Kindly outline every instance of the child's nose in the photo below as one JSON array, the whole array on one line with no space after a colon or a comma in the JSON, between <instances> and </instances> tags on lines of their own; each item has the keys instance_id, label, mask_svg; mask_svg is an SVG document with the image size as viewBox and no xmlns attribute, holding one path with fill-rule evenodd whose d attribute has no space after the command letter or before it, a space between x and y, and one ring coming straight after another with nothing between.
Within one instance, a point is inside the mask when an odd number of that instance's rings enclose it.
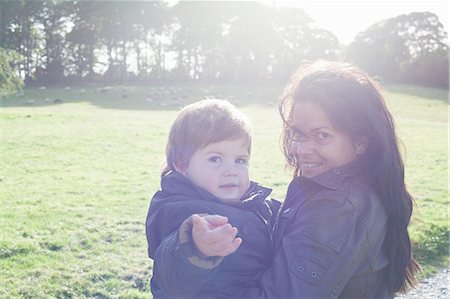
<instances>
[{"instance_id":1,"label":"child's nose","mask_svg":"<svg viewBox=\"0 0 450 299\"><path fill-rule=\"evenodd\" d=\"M225 171L225 175L235 175L237 174L237 170L236 165L233 161L233 163L226 163L225 168L226 166Z\"/></svg>"}]
</instances>

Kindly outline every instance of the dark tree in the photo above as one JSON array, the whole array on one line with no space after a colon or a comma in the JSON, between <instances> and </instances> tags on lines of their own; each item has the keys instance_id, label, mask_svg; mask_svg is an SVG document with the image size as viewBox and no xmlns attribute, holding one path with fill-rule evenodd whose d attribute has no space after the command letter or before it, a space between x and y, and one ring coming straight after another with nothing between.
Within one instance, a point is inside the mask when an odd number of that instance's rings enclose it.
<instances>
[{"instance_id":1,"label":"dark tree","mask_svg":"<svg viewBox=\"0 0 450 299\"><path fill-rule=\"evenodd\" d=\"M428 56L433 53L438 53L443 51L447 51L447 35L438 19L436 15L426 12L421 13L413 13L406 15L402 15L376 23L370 27L365 31L358 34L353 42L349 45L347 59L359 65L371 73L380 76L388 81L397 81L402 80L404 66L407 65L423 56Z\"/></svg>"},{"instance_id":2,"label":"dark tree","mask_svg":"<svg viewBox=\"0 0 450 299\"><path fill-rule=\"evenodd\" d=\"M33 74L36 70L38 63L36 57L40 57L42 51L39 46L39 32L36 26L36 16L40 15L43 8L43 2L19 0L15 1L0 0L0 45L5 48L14 50L20 54L23 59L21 63L17 66L21 75L25 78L25 82L30 82L33 78Z\"/></svg>"},{"instance_id":3,"label":"dark tree","mask_svg":"<svg viewBox=\"0 0 450 299\"><path fill-rule=\"evenodd\" d=\"M101 23L101 19L99 14L100 4L98 1L92 1L88 2L76 2L73 7L73 16L72 20L73 26L70 32L67 34L66 39L69 45L69 59L72 63L75 75L80 79L86 77L90 79L94 78L95 73L94 69L97 62L95 52L101 45L100 41Z\"/></svg>"}]
</instances>

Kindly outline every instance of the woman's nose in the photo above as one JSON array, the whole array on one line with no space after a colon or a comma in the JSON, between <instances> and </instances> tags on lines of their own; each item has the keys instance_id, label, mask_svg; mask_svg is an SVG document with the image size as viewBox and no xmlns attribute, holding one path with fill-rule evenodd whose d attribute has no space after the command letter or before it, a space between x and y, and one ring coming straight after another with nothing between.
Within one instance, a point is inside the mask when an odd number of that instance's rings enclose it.
<instances>
[{"instance_id":1,"label":"woman's nose","mask_svg":"<svg viewBox=\"0 0 450 299\"><path fill-rule=\"evenodd\" d=\"M303 140L305 141L297 142L296 149L296 153L299 155L303 155L310 154L314 152L314 148L313 143L311 140Z\"/></svg>"}]
</instances>

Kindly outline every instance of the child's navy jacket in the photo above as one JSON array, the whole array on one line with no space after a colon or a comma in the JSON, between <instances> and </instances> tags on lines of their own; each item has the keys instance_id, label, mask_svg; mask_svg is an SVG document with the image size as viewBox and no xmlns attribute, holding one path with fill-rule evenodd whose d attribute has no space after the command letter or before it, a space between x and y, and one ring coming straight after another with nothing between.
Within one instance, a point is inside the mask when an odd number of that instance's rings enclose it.
<instances>
[{"instance_id":1,"label":"child's navy jacket","mask_svg":"<svg viewBox=\"0 0 450 299\"><path fill-rule=\"evenodd\" d=\"M235 205L228 205L221 202L215 196L203 189L197 187L180 174L174 171L162 178L161 185L161 190L156 193L151 201L146 221L146 231L149 257L154 260L153 275L151 282L151 287L154 298L222 298L231 297L242 289L256 284L262 271L270 267L273 257L271 236L273 223L280 204L277 200L267 199L272 190L251 182L249 189L239 204ZM242 238L243 242L236 252L224 258L203 257L206 267L197 265L190 261L199 254L192 241L180 241L180 226L193 214L204 214L226 215L230 224L238 228L238 237ZM213 265L208 269L208 261Z\"/></svg>"}]
</instances>

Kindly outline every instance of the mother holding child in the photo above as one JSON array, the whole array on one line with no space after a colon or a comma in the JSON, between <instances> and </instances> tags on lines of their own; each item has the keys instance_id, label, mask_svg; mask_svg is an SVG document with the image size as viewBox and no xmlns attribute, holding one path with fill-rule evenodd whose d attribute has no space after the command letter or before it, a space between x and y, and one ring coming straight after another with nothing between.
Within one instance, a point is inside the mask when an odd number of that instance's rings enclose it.
<instances>
[{"instance_id":1,"label":"mother holding child","mask_svg":"<svg viewBox=\"0 0 450 299\"><path fill-rule=\"evenodd\" d=\"M222 100L207 100L192 104L183 109L171 129L166 155L167 165L161 179L161 190L156 193L151 202L146 224L149 255L155 261L151 286L154 298L392 298L415 283L414 275L420 269L412 256L408 227L414 202L405 185L404 168L392 117L386 106L380 86L363 71L352 65L334 62L319 61L302 67L295 73L280 99L279 111L283 121L282 147L287 163L293 167L293 177L281 208L278 201L267 199L271 190L249 180L248 167L251 145L251 134L248 119L233 106Z\"/></svg>"}]
</instances>

